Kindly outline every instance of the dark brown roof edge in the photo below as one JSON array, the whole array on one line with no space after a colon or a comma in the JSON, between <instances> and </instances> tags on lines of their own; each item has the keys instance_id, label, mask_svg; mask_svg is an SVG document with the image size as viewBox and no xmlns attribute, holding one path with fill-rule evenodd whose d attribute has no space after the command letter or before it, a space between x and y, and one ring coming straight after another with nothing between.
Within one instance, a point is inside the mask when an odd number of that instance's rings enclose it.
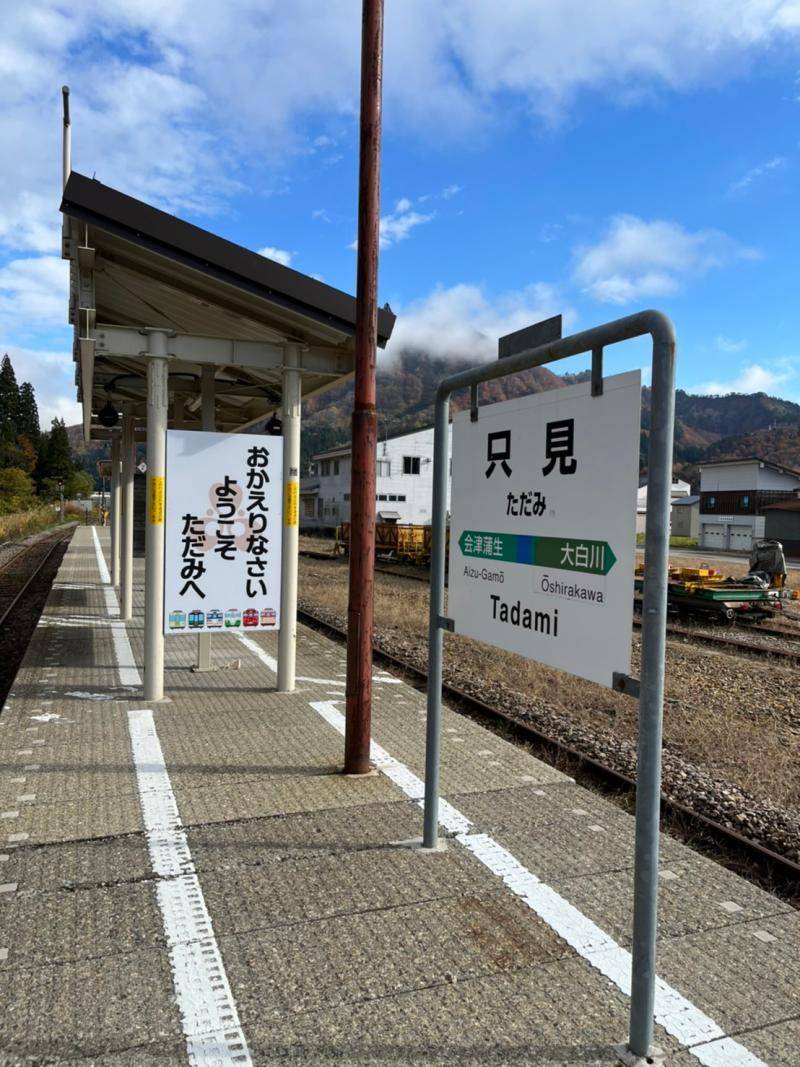
<instances>
[{"instance_id":1,"label":"dark brown roof edge","mask_svg":"<svg viewBox=\"0 0 800 1067\"><path fill-rule=\"evenodd\" d=\"M789 499L791 500L784 501L769 505L765 505L762 510L800 511L800 499Z\"/></svg>"},{"instance_id":2,"label":"dark brown roof edge","mask_svg":"<svg viewBox=\"0 0 800 1067\"><path fill-rule=\"evenodd\" d=\"M68 216L105 230L141 246L257 295L353 334L355 330L356 300L352 296L114 189L73 171L65 188L60 210ZM378 345L383 348L391 336L396 317L388 306L378 310Z\"/></svg>"}]
</instances>

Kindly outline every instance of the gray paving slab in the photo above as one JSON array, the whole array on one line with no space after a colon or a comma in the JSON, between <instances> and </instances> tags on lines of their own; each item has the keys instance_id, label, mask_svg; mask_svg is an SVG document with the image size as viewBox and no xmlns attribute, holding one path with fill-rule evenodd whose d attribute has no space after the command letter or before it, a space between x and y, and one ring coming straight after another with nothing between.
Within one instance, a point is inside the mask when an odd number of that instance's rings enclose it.
<instances>
[{"instance_id":1,"label":"gray paving slab","mask_svg":"<svg viewBox=\"0 0 800 1067\"><path fill-rule=\"evenodd\" d=\"M83 839L37 846L25 844L5 851L0 845L0 868L0 879L18 883L20 894L57 892L62 889L74 889L117 884L121 882L142 880L151 877L151 864L144 838L139 833L112 838Z\"/></svg>"},{"instance_id":2,"label":"gray paving slab","mask_svg":"<svg viewBox=\"0 0 800 1067\"><path fill-rule=\"evenodd\" d=\"M464 794L450 797L450 802L485 832L491 833L523 863L546 882L630 869L633 864L632 818L601 797L572 785L556 784L544 786L533 785L478 794ZM686 854L685 846L662 834L661 853L664 863L675 863Z\"/></svg>"},{"instance_id":3,"label":"gray paving slab","mask_svg":"<svg viewBox=\"0 0 800 1067\"><path fill-rule=\"evenodd\" d=\"M163 927L152 883L148 881L96 888L60 889L45 893L33 892L28 888L9 895L0 908L0 942L8 951L7 959L0 963L0 969L16 970L48 964L58 964L130 953L135 950L164 944Z\"/></svg>"},{"instance_id":4,"label":"gray paving slab","mask_svg":"<svg viewBox=\"0 0 800 1067\"><path fill-rule=\"evenodd\" d=\"M8 834L23 832L28 835L26 839L29 844L42 844L59 841L70 841L93 838L105 838L142 831L141 814L138 797L132 793L118 794L108 793L94 795L88 804L86 799L57 804L33 803L24 806L13 826L8 826ZM0 847L4 841L6 826L0 822Z\"/></svg>"},{"instance_id":5,"label":"gray paving slab","mask_svg":"<svg viewBox=\"0 0 800 1067\"><path fill-rule=\"evenodd\" d=\"M264 1022L304 1012L347 1008L353 1002L399 996L411 991L525 967L537 967L550 960L565 958L573 953L546 925L536 920L520 902L501 889L490 893L421 902L383 910L356 913L262 930L257 940L248 935L221 937L220 942L230 981L240 997L257 990Z\"/></svg>"},{"instance_id":6,"label":"gray paving slab","mask_svg":"<svg viewBox=\"0 0 800 1067\"><path fill-rule=\"evenodd\" d=\"M611 1046L626 1036L629 1003L481 864L453 841L440 856L393 848L387 842L420 834L421 812L388 778L346 779L339 772L343 739L308 706L312 700L330 700L343 710L344 650L301 627L298 644L300 682L293 696L275 694L275 675L233 635L214 637L213 661L239 668L193 674L194 636L167 640L166 702L153 708L156 728L223 959L255 1063L614 1063ZM11 942L0 975L12 997L0 1038L8 1062L149 1064L187 1062L142 826L128 734L127 710L145 706L138 691L120 687L90 529L77 531L0 723L0 811L20 811L8 824L28 836L0 851L0 882L17 888L0 896L0 942ZM487 730L445 709L442 786L449 802L625 945L631 917L632 818ZM798 920L782 905L666 838L663 865L673 877L662 888L660 974L720 1024L784 1064L796 1004ZM374 738L420 778L424 767L424 696L376 671ZM142 592L137 560L134 619L127 632L138 662L142 654ZM769 1007L748 1004L744 986L770 989ZM661 1030L656 1032L672 1063L686 1056ZM274 658L277 635L249 635ZM40 709L62 715L61 722L33 724Z\"/></svg>"},{"instance_id":7,"label":"gray paving slab","mask_svg":"<svg viewBox=\"0 0 800 1067\"><path fill-rule=\"evenodd\" d=\"M800 1018L800 959L797 948L800 931L800 913L791 912L665 941L659 947L658 972L667 981L673 984L697 1004L712 1005L715 1019L727 1032L743 1032ZM763 934L775 940L762 941Z\"/></svg>"},{"instance_id":8,"label":"gray paving slab","mask_svg":"<svg viewBox=\"0 0 800 1067\"><path fill-rule=\"evenodd\" d=\"M266 860L261 866L230 864L219 870L202 870L202 885L208 908L216 918L215 925L218 935L256 931L343 916L385 911L415 905L433 904L453 897L468 898L498 892L498 881L487 872L476 868L474 861L463 849L452 849L443 854L424 856L410 849L385 847L326 854L315 853Z\"/></svg>"},{"instance_id":9,"label":"gray paving slab","mask_svg":"<svg viewBox=\"0 0 800 1067\"><path fill-rule=\"evenodd\" d=\"M746 1031L739 1036L741 1041L757 1056L772 1067L795 1067L800 1060L800 1018L795 1017L773 1025ZM696 1067L698 1060L690 1053L684 1050L675 1053L670 1060L670 1067Z\"/></svg>"},{"instance_id":10,"label":"gray paving slab","mask_svg":"<svg viewBox=\"0 0 800 1067\"><path fill-rule=\"evenodd\" d=\"M268 1014L273 990L257 972L240 999L240 1012L257 1062L360 1065L451 1065L474 1067L485 1064L538 1064L591 1067L616 1063L613 1046L625 1036L628 1020L628 1001L611 983L600 979L581 961L573 958L471 979L437 981L423 989L385 998L368 992L344 1008L304 1011L275 1020ZM677 1046L667 1037L662 1045L670 1055Z\"/></svg>"},{"instance_id":11,"label":"gray paving slab","mask_svg":"<svg viewBox=\"0 0 800 1067\"><path fill-rule=\"evenodd\" d=\"M319 854L327 855L362 849L384 849L388 841L401 841L421 836L422 812L418 805L408 800L392 798L392 802L360 805L358 818L354 818L351 808L334 808L187 828L187 836L197 868L228 869L238 865L259 865L294 857Z\"/></svg>"},{"instance_id":12,"label":"gray paving slab","mask_svg":"<svg viewBox=\"0 0 800 1067\"><path fill-rule=\"evenodd\" d=\"M263 781L251 780L241 784L233 780L227 787L208 788L201 784L195 788L178 784L174 790L184 825L220 822L337 807L359 808L365 803L390 802L396 799L394 788L385 778L377 777L356 781L343 777L337 769L331 769L330 773L279 776Z\"/></svg>"},{"instance_id":13,"label":"gray paving slab","mask_svg":"<svg viewBox=\"0 0 800 1067\"><path fill-rule=\"evenodd\" d=\"M109 1053L119 1052L168 1038L175 1042L181 1035L181 1025L174 999L167 954L159 950L146 950L73 963L0 970L0 1001L4 1005L0 1017L0 1045L6 1064L59 1063L78 1058L98 1060Z\"/></svg>"},{"instance_id":14,"label":"gray paving slab","mask_svg":"<svg viewBox=\"0 0 800 1067\"><path fill-rule=\"evenodd\" d=\"M687 851L686 859L678 862L662 863L659 891L658 937L662 940L713 930L753 920L794 913L792 907L777 897L761 890L710 860ZM632 867L607 873L580 877L555 877L550 884L621 944L631 947L631 905L634 881Z\"/></svg>"}]
</instances>

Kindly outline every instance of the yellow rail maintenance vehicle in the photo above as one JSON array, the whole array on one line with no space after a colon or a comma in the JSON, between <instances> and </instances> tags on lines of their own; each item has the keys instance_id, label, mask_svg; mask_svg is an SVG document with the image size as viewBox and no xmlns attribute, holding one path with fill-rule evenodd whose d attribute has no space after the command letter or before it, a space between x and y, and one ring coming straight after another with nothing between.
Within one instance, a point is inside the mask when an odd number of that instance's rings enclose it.
<instances>
[{"instance_id":1,"label":"yellow rail maintenance vehicle","mask_svg":"<svg viewBox=\"0 0 800 1067\"><path fill-rule=\"evenodd\" d=\"M386 522L376 524L376 556L382 559L409 563L417 565L429 564L431 552L431 527L427 525ZM336 555L348 555L350 546L350 523L343 523L337 527L334 551Z\"/></svg>"},{"instance_id":2,"label":"yellow rail maintenance vehicle","mask_svg":"<svg viewBox=\"0 0 800 1067\"><path fill-rule=\"evenodd\" d=\"M668 582L668 608L672 614L694 614L706 616L720 622L731 623L736 620L757 622L782 611L785 601L800 599L800 592L787 590L786 585L787 574L782 544L776 541L764 541L756 542L751 553L749 572L743 576L728 576L713 568L670 568ZM636 571L635 590L640 595L644 586L644 572L641 564Z\"/></svg>"}]
</instances>

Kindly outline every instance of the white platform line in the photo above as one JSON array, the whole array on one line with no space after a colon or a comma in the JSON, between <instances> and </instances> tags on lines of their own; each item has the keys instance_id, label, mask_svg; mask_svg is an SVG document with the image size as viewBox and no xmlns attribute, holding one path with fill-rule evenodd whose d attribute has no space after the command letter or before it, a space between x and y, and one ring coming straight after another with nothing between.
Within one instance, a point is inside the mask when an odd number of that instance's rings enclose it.
<instances>
[{"instance_id":1,"label":"white platform line","mask_svg":"<svg viewBox=\"0 0 800 1067\"><path fill-rule=\"evenodd\" d=\"M140 673L136 665L125 624L120 618L119 603L113 586L110 585L110 577L95 526L91 526L96 558L101 580L117 663L120 684L124 686L140 686L142 682Z\"/></svg>"},{"instance_id":2,"label":"white platform line","mask_svg":"<svg viewBox=\"0 0 800 1067\"><path fill-rule=\"evenodd\" d=\"M237 631L236 635L243 645L250 651L273 673L277 674L278 663L276 659L268 654L265 650L252 639Z\"/></svg>"},{"instance_id":3,"label":"white platform line","mask_svg":"<svg viewBox=\"0 0 800 1067\"><path fill-rule=\"evenodd\" d=\"M91 528L101 581L103 584L110 584L111 579L98 537L96 527L92 526Z\"/></svg>"},{"instance_id":4,"label":"white platform line","mask_svg":"<svg viewBox=\"0 0 800 1067\"><path fill-rule=\"evenodd\" d=\"M184 831L150 709L129 711L128 722L142 813L153 871L158 876L157 897L168 947L177 1002L181 1014L189 1063L195 1065L251 1065L252 1061Z\"/></svg>"},{"instance_id":5,"label":"white platform line","mask_svg":"<svg viewBox=\"0 0 800 1067\"><path fill-rule=\"evenodd\" d=\"M439 822L466 848L583 958L613 982L624 995L630 996L631 954L562 896L543 882L489 835L470 833L471 821L445 800L440 800ZM725 1034L718 1024L664 981L656 978L655 1020L707 1067L767 1067L762 1061ZM374 763L409 797L422 806L424 802L424 783L406 767L373 741L370 753ZM343 736L345 731L345 718L332 701L310 702L311 707Z\"/></svg>"},{"instance_id":6,"label":"white platform line","mask_svg":"<svg viewBox=\"0 0 800 1067\"><path fill-rule=\"evenodd\" d=\"M194 1067L250 1067L252 1061L177 807L151 711L144 709L128 712L128 724L143 821L153 871L157 877L156 894L168 947L174 988L186 1042L188 1061ZM91 528L111 626L121 685L141 684L124 622L119 619L119 607L95 528Z\"/></svg>"}]
</instances>

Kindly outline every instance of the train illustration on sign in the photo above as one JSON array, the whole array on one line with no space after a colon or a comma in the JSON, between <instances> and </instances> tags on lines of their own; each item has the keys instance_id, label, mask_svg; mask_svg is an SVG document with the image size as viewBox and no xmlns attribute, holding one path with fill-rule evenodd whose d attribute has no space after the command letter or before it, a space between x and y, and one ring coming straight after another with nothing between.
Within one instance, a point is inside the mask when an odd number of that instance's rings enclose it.
<instances>
[{"instance_id":1,"label":"train illustration on sign","mask_svg":"<svg viewBox=\"0 0 800 1067\"><path fill-rule=\"evenodd\" d=\"M245 628L261 627L275 627L277 623L277 611L273 608L260 609L248 608L243 611L236 609L229 609L224 612L220 609L209 609L206 613L199 609L194 609L188 612L178 609L170 611L168 618L168 626L170 631L193 629Z\"/></svg>"}]
</instances>

